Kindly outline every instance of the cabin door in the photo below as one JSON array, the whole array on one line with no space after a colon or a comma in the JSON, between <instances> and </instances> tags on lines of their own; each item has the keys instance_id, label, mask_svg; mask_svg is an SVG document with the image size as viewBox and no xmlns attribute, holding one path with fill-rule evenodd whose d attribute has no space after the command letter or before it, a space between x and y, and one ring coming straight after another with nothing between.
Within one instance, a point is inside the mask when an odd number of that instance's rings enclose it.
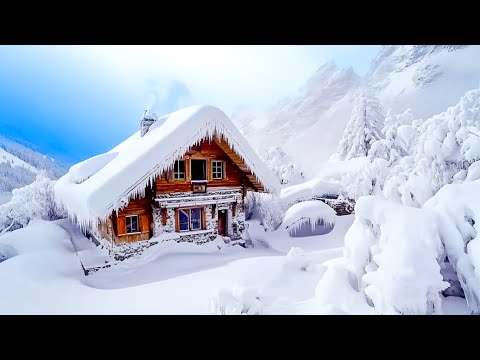
<instances>
[{"instance_id":1,"label":"cabin door","mask_svg":"<svg viewBox=\"0 0 480 360\"><path fill-rule=\"evenodd\" d=\"M218 213L218 235L225 236L227 236L227 211L225 210L219 210Z\"/></svg>"}]
</instances>

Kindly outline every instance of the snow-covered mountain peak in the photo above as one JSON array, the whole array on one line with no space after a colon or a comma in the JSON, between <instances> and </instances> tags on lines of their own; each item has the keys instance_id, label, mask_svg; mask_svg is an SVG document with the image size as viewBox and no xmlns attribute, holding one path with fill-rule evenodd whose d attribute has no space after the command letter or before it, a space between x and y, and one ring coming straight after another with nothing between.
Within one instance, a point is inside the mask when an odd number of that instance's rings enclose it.
<instances>
[{"instance_id":1,"label":"snow-covered mountain peak","mask_svg":"<svg viewBox=\"0 0 480 360\"><path fill-rule=\"evenodd\" d=\"M328 159L336 150L344 129L352 114L353 102L353 95L360 86L367 86L376 94L385 112L391 109L393 114L400 114L410 108L415 118L426 119L456 104L467 91L480 87L480 47L460 45L389 45L382 47L373 62L370 71L364 76L359 76L352 68L342 69L332 62L326 62L310 77L294 96L283 100L261 113L249 114L243 113L241 117L233 117L242 131L246 132L250 141L258 148L273 146L280 144L285 152L309 174L311 165Z\"/></svg>"}]
</instances>

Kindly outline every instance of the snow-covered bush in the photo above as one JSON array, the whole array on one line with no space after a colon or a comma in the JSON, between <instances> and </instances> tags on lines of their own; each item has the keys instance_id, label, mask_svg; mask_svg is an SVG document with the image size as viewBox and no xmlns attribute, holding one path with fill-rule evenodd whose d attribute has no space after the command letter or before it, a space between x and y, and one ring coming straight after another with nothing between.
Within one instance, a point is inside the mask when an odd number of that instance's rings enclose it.
<instances>
[{"instance_id":1,"label":"snow-covered bush","mask_svg":"<svg viewBox=\"0 0 480 360\"><path fill-rule=\"evenodd\" d=\"M446 185L419 208L408 206L373 196L361 197L357 202L355 220L345 237L344 261L353 289L365 295L368 303L374 307L376 312L384 314L441 314L441 305L440 294L460 296L465 296L468 305L473 313L480 314L480 275L477 270L480 266L480 243L478 239L476 226L480 220L480 180L477 181ZM322 278L321 283L324 290L326 281Z\"/></svg>"},{"instance_id":2,"label":"snow-covered bush","mask_svg":"<svg viewBox=\"0 0 480 360\"><path fill-rule=\"evenodd\" d=\"M35 181L31 184L21 188L12 190L12 199L7 203L0 206L0 233L17 229L25 226L33 219L38 218L46 220L54 220L65 216L56 207L53 197L53 188L55 181L48 178L45 172L40 172L37 176Z\"/></svg>"},{"instance_id":3,"label":"snow-covered bush","mask_svg":"<svg viewBox=\"0 0 480 360\"><path fill-rule=\"evenodd\" d=\"M346 160L367 155L373 143L382 138L381 130L384 122L384 117L381 106L378 100L371 90L366 88L357 90L355 95L353 108L351 117L346 126L337 151L339 159Z\"/></svg>"},{"instance_id":4,"label":"snow-covered bush","mask_svg":"<svg viewBox=\"0 0 480 360\"><path fill-rule=\"evenodd\" d=\"M284 215L284 211L280 202L280 201L276 195L265 193L250 193L248 198L246 211L247 213L247 218L254 218L259 219L261 224L268 231L272 231L278 228L282 221Z\"/></svg>"},{"instance_id":5,"label":"snow-covered bush","mask_svg":"<svg viewBox=\"0 0 480 360\"><path fill-rule=\"evenodd\" d=\"M281 184L297 184L305 180L305 177L303 172L300 168L298 164L295 164L291 158L281 149L283 148L276 146L278 147L270 147L261 151L259 155L263 161L276 175L280 181Z\"/></svg>"},{"instance_id":6,"label":"snow-covered bush","mask_svg":"<svg viewBox=\"0 0 480 360\"><path fill-rule=\"evenodd\" d=\"M375 197L369 196L360 198L356 205L356 217L354 223L345 235L345 257L348 263L347 268L357 282L357 289L365 294L368 300L378 313L385 314L441 314L441 302L440 293L450 285L442 278L440 264L445 256L441 238L441 232L437 225L437 215L431 211L407 207Z\"/></svg>"},{"instance_id":7,"label":"snow-covered bush","mask_svg":"<svg viewBox=\"0 0 480 360\"><path fill-rule=\"evenodd\" d=\"M224 288L218 290L216 294L211 297L211 310L212 314L221 315L257 315L261 314L262 308L262 301L258 289L251 287L237 287L232 290Z\"/></svg>"}]
</instances>

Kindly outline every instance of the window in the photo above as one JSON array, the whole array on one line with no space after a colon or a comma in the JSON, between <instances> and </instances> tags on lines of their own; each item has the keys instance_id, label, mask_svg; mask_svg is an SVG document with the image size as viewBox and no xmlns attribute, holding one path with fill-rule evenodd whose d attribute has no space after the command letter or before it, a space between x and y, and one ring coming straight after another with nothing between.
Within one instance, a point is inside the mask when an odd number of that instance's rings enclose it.
<instances>
[{"instance_id":1,"label":"window","mask_svg":"<svg viewBox=\"0 0 480 360\"><path fill-rule=\"evenodd\" d=\"M206 180L206 160L191 160L191 180Z\"/></svg>"},{"instance_id":2,"label":"window","mask_svg":"<svg viewBox=\"0 0 480 360\"><path fill-rule=\"evenodd\" d=\"M185 161L183 160L176 160L174 166L174 172L173 174L174 180L184 180L185 178Z\"/></svg>"},{"instance_id":3,"label":"window","mask_svg":"<svg viewBox=\"0 0 480 360\"><path fill-rule=\"evenodd\" d=\"M224 162L222 161L212 161L212 178L215 179L221 179L225 176L223 176L224 170Z\"/></svg>"},{"instance_id":4,"label":"window","mask_svg":"<svg viewBox=\"0 0 480 360\"><path fill-rule=\"evenodd\" d=\"M191 209L180 209L178 218L179 220L179 229L181 232L186 231L200 230L202 227L202 208L193 208Z\"/></svg>"},{"instance_id":5,"label":"window","mask_svg":"<svg viewBox=\"0 0 480 360\"><path fill-rule=\"evenodd\" d=\"M139 231L139 219L138 215L135 215L131 216L126 216L126 232L127 234L140 232Z\"/></svg>"}]
</instances>

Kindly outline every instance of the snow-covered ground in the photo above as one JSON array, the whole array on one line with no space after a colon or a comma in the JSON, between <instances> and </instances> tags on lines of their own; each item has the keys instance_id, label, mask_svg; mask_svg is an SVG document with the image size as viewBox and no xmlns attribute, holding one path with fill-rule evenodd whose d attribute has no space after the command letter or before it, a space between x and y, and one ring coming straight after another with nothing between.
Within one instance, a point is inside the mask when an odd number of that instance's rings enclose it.
<instances>
[{"instance_id":1,"label":"snow-covered ground","mask_svg":"<svg viewBox=\"0 0 480 360\"><path fill-rule=\"evenodd\" d=\"M77 232L72 244L72 225L65 220L53 221L34 220L25 228L0 236L0 251L4 261L0 262L0 282L2 290L0 298L0 314L209 314L223 307L226 313L237 313L234 300L243 301L248 294L257 294L261 314L280 314L315 313L311 306L319 280L325 272L322 262L342 256L343 236L353 220L352 216L337 217L335 229L328 234L303 238L290 238L279 231L263 234L264 242L253 241L255 246L251 248L224 245L219 249L216 242L206 246L169 242L149 248L141 257L127 260L119 264L85 277L75 248L85 250L91 247L89 241ZM468 313L462 300L447 298L445 313ZM250 226L252 238L261 230L252 222Z\"/></svg>"}]
</instances>

